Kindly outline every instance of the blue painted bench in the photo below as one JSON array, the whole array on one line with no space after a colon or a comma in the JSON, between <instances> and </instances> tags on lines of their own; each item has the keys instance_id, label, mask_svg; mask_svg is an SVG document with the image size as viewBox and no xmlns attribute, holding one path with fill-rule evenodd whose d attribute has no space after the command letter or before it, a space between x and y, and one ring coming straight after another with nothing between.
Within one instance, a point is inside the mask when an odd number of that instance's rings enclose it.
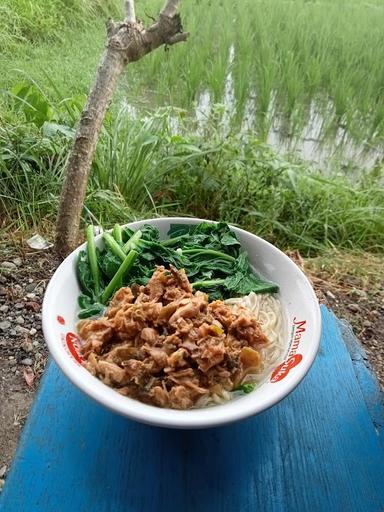
<instances>
[{"instance_id":1,"label":"blue painted bench","mask_svg":"<svg viewBox=\"0 0 384 512\"><path fill-rule=\"evenodd\" d=\"M251 419L225 427L200 431L176 431L145 426L115 415L93 402L71 385L52 362L47 369L0 499L0 511L5 512L89 512L123 512L194 511L200 512L291 511L351 511L378 512L384 510L384 484L383 399L375 380L365 364L364 355L351 332L326 309L322 307L323 329L320 352L313 367L305 379L291 395L275 407Z\"/></svg>"}]
</instances>

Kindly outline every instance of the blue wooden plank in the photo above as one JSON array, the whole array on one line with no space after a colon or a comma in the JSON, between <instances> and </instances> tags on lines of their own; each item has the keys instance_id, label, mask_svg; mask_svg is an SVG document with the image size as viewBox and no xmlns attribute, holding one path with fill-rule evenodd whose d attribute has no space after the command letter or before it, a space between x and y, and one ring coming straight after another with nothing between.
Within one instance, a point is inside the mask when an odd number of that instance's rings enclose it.
<instances>
[{"instance_id":1,"label":"blue wooden plank","mask_svg":"<svg viewBox=\"0 0 384 512\"><path fill-rule=\"evenodd\" d=\"M200 431L177 431L144 426L115 415L88 399L68 382L53 363L49 366L25 430L0 502L0 510L5 512L98 511L130 512L163 511L276 511L352 511L377 512L384 509L384 454L380 441L380 433L375 429L348 352L342 339L334 316L323 308L323 333L320 353L312 369L299 387L281 403L257 417L225 427Z\"/></svg>"},{"instance_id":2,"label":"blue wooden plank","mask_svg":"<svg viewBox=\"0 0 384 512\"><path fill-rule=\"evenodd\" d=\"M376 378L373 374L369 365L368 358L363 347L356 338L350 325L345 321L340 321L339 324L341 334L348 349L352 360L355 373L374 425L379 434L379 438L384 450L384 395Z\"/></svg>"}]
</instances>

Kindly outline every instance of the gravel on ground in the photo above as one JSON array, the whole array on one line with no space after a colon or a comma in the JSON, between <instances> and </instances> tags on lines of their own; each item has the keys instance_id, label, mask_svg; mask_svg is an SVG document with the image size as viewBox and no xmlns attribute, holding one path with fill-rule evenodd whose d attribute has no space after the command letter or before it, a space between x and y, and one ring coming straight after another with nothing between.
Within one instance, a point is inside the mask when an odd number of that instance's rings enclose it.
<instances>
[{"instance_id":1,"label":"gravel on ground","mask_svg":"<svg viewBox=\"0 0 384 512\"><path fill-rule=\"evenodd\" d=\"M42 331L42 302L45 288L58 263L52 252L40 252L19 250L13 246L1 245L0 250L0 437L0 488L2 487L22 429L34 398L35 392L47 361L48 353Z\"/></svg>"}]
</instances>

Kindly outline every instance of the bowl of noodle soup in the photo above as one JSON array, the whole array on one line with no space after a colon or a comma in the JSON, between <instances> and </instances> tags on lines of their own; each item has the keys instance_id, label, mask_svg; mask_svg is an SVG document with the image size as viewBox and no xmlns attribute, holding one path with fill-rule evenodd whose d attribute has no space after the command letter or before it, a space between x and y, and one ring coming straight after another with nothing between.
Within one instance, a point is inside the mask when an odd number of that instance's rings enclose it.
<instances>
[{"instance_id":1,"label":"bowl of noodle soup","mask_svg":"<svg viewBox=\"0 0 384 512\"><path fill-rule=\"evenodd\" d=\"M260 345L258 349L262 362L258 367L242 375L241 388L225 389L201 396L192 406L182 410L173 408L156 406L119 393L115 389L96 377L87 369L81 337L78 333L78 311L77 298L80 291L76 276L75 266L80 251L84 249L84 244L71 253L58 268L47 287L43 305L43 329L45 338L52 356L65 375L88 396L117 413L143 423L172 428L206 428L233 422L260 413L282 400L299 384L310 368L316 356L320 342L321 322L319 306L314 292L307 278L291 259L270 243L244 230L230 226L248 256L250 264L257 274L279 286L279 293L251 294L241 297L232 297L225 300L225 306L231 310L235 318L246 310L255 317L268 341ZM129 228L136 230L145 224L150 224L159 229L161 240L166 239L171 224L197 224L208 221L201 219L175 217L145 220L128 224ZM96 246L101 244L101 238L96 236ZM243 393L249 383L251 391Z\"/></svg>"}]
</instances>

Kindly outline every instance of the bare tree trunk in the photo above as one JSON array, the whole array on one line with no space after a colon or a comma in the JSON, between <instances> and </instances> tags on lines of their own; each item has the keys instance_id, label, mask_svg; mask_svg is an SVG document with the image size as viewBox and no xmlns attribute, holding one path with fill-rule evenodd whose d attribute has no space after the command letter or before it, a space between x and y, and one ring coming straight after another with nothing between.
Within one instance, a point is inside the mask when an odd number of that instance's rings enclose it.
<instances>
[{"instance_id":1,"label":"bare tree trunk","mask_svg":"<svg viewBox=\"0 0 384 512\"><path fill-rule=\"evenodd\" d=\"M162 45L171 45L187 39L188 34L183 31L180 17L176 12L180 0L168 0L160 14L158 21L146 29L135 17L134 0L125 0L127 17L125 21L121 23L108 22L107 29L107 46L99 67L94 85L89 95L87 103L81 116L68 162L59 208L57 223L56 243L55 247L58 253L63 257L75 248L78 242L79 228L81 216L91 164L106 111L110 103L120 75L127 64L138 60L148 53Z\"/></svg>"}]
</instances>

